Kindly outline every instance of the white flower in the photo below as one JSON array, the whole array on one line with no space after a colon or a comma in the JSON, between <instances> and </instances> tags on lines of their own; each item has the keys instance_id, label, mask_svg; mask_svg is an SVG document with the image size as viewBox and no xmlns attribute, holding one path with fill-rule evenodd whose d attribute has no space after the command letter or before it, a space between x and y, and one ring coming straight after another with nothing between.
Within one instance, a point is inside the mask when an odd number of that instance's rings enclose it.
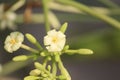
<instances>
[{"instance_id":1,"label":"white flower","mask_svg":"<svg viewBox=\"0 0 120 80\"><path fill-rule=\"evenodd\" d=\"M51 30L52 31L48 31L46 36L44 38L44 45L45 45L47 50L50 52L57 52L61 51L64 47L66 41L66 37L61 31Z\"/></svg>"},{"instance_id":2,"label":"white flower","mask_svg":"<svg viewBox=\"0 0 120 80\"><path fill-rule=\"evenodd\" d=\"M5 29L7 27L10 29L15 29L16 28L16 24L15 26L14 22L16 18L16 14L13 12L8 11L10 12L4 12L4 7L3 6L5 5L1 4L0 7L0 29Z\"/></svg>"},{"instance_id":3,"label":"white flower","mask_svg":"<svg viewBox=\"0 0 120 80\"><path fill-rule=\"evenodd\" d=\"M5 50L11 53L14 51L18 50L21 46L22 43L24 39L24 35L22 33L18 32L12 32L11 34L10 32L10 36L9 34L6 39L4 45L5 43L4 49L5 47Z\"/></svg>"}]
</instances>

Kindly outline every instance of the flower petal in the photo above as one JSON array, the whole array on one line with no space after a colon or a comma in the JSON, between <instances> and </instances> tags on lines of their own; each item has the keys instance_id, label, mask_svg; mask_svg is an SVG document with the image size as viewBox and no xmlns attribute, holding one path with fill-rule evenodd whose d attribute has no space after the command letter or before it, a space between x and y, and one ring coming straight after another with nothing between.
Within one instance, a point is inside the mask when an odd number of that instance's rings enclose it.
<instances>
[{"instance_id":1,"label":"flower petal","mask_svg":"<svg viewBox=\"0 0 120 80\"><path fill-rule=\"evenodd\" d=\"M22 42L23 42L24 38L23 34L19 32L14 32L10 33L10 35L8 35L4 43L6 45L4 47L6 51L7 51L11 53L14 51L18 50L21 46Z\"/></svg>"},{"instance_id":2,"label":"flower petal","mask_svg":"<svg viewBox=\"0 0 120 80\"><path fill-rule=\"evenodd\" d=\"M15 44L11 47L12 49L14 51L18 50L21 46L21 43L20 42Z\"/></svg>"},{"instance_id":3,"label":"flower petal","mask_svg":"<svg viewBox=\"0 0 120 80\"><path fill-rule=\"evenodd\" d=\"M11 48L12 44L8 43L4 46L4 47L6 51L9 51L7 52L12 53L13 51Z\"/></svg>"},{"instance_id":4,"label":"flower petal","mask_svg":"<svg viewBox=\"0 0 120 80\"><path fill-rule=\"evenodd\" d=\"M50 52L57 52L61 51L64 47L66 41L66 37L61 31L57 31L54 29L55 30L48 31L47 35L44 37L44 45L46 45L46 49Z\"/></svg>"}]
</instances>

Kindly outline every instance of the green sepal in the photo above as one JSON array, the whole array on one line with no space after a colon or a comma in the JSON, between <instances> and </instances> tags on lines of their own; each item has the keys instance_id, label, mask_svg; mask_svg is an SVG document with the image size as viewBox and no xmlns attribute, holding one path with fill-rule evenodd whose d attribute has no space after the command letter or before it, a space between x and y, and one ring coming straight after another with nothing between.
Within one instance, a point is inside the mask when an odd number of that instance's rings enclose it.
<instances>
[{"instance_id":1,"label":"green sepal","mask_svg":"<svg viewBox=\"0 0 120 80\"><path fill-rule=\"evenodd\" d=\"M68 26L68 23L66 22L61 26L60 31L64 33L65 33L66 30Z\"/></svg>"}]
</instances>

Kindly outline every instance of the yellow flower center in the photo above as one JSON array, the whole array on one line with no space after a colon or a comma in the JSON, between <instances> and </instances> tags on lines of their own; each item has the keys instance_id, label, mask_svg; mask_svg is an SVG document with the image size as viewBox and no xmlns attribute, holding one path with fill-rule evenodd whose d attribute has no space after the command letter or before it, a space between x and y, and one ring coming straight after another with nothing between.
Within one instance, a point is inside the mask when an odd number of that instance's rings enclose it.
<instances>
[{"instance_id":1,"label":"yellow flower center","mask_svg":"<svg viewBox=\"0 0 120 80\"><path fill-rule=\"evenodd\" d=\"M58 38L57 37L53 37L52 39L52 43L53 41L54 43L58 42Z\"/></svg>"},{"instance_id":2,"label":"yellow flower center","mask_svg":"<svg viewBox=\"0 0 120 80\"><path fill-rule=\"evenodd\" d=\"M16 42L16 40L15 39L11 39L10 43L13 44L17 43Z\"/></svg>"}]
</instances>

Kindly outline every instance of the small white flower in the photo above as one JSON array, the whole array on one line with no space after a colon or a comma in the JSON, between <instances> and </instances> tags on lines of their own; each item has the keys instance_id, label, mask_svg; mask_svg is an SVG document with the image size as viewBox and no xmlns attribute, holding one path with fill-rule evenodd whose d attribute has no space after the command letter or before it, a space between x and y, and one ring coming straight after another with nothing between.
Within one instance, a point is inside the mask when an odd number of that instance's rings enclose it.
<instances>
[{"instance_id":1,"label":"small white flower","mask_svg":"<svg viewBox=\"0 0 120 80\"><path fill-rule=\"evenodd\" d=\"M11 34L10 32L10 36L9 34L6 39L4 44L5 44L4 48L6 48L4 49L10 53L13 53L11 52L18 50L21 46L21 45L24 40L24 35L22 33L18 32L12 32Z\"/></svg>"},{"instance_id":2,"label":"small white flower","mask_svg":"<svg viewBox=\"0 0 120 80\"><path fill-rule=\"evenodd\" d=\"M51 30L52 31L48 31L46 36L44 38L44 45L45 45L47 50L50 52L57 52L61 51L64 47L66 41L66 37L61 31Z\"/></svg>"},{"instance_id":3,"label":"small white flower","mask_svg":"<svg viewBox=\"0 0 120 80\"><path fill-rule=\"evenodd\" d=\"M3 6L5 5L1 4L0 5L0 29L5 29L7 27L10 29L15 29L16 28L16 24L15 26L14 22L16 18L16 14L13 12L8 11L10 12L4 12L4 7Z\"/></svg>"}]
</instances>

